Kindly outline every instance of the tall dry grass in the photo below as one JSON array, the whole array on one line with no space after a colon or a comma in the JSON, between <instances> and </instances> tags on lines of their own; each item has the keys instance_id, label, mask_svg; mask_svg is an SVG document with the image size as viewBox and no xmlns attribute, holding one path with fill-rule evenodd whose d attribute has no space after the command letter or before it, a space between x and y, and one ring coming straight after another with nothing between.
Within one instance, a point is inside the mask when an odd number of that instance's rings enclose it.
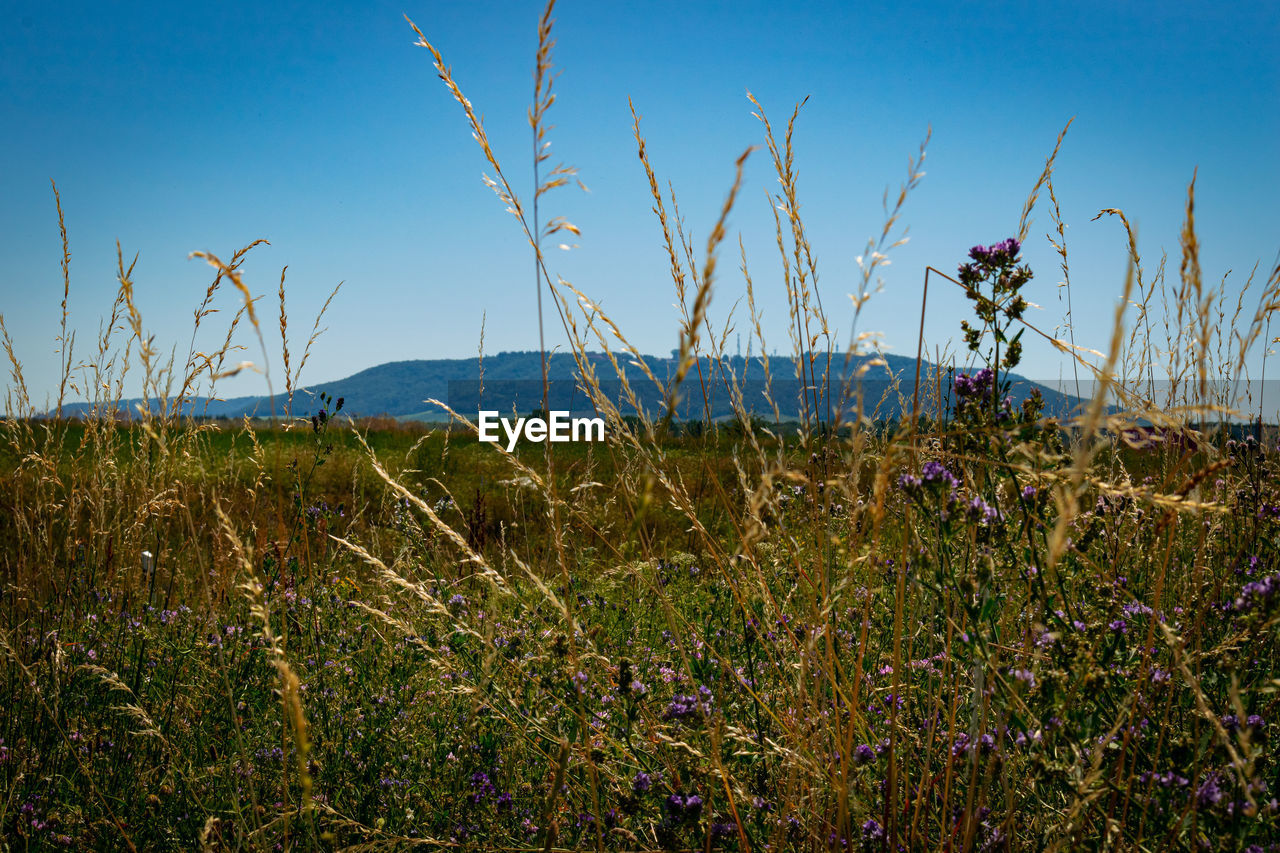
<instances>
[{"instance_id":1,"label":"tall dry grass","mask_svg":"<svg viewBox=\"0 0 1280 853\"><path fill-rule=\"evenodd\" d=\"M771 380L789 369L770 357L756 300L765 279L738 245L744 295L775 424L757 418L726 346L732 315L718 329L709 306L730 280L720 262L750 149L724 170L727 194L704 247L695 246L660 180L633 106L633 132L681 314L676 374L662 379L595 299L548 269L544 240L578 228L544 207L575 173L546 159L554 80L552 3L539 19L531 127L535 194L526 207L440 51L412 26L483 152L487 184L513 214L534 258L538 295L551 294L584 389L609 427L600 447L519 449L475 445L468 412L455 412L456 426L378 449L387 431L367 428L341 439L333 401L321 396L310 419L292 413L319 317L295 368L287 341L284 269L277 287L285 423L245 424L231 432L192 417L190 401L245 366L232 342L247 319L266 371L268 346L242 260L196 253L214 268L183 365L163 360L134 300L133 266L117 251L118 297L89 360L76 363L66 326L70 253L62 220L64 286L60 390L94 403L83 421L37 417L6 330L12 380L5 423L4 668L9 710L0 727L1 826L15 845L145 849L342 848L872 850L1261 849L1278 833L1272 727L1277 708L1276 435L1248 442L1220 427L1280 301L1280 266L1236 291L1203 282L1190 183L1176 282L1144 264L1126 214L1111 207L1130 254L1109 340L1095 351L1074 339L1067 242L1052 178L1061 133L1020 214L1016 244L1025 242L1040 194L1048 194L1067 298L1066 335L1039 330L1012 308L1018 290L985 292L931 267L923 283L971 289L975 313L1051 342L1094 390L1081 410L1055 419L1002 398L1012 338L987 321L976 338L990 377L917 372L890 387L903 418L885 428L859 380L883 367L862 324L922 173L923 145L864 251L842 345L840 311L824 305L793 158L798 104L779 140L761 103L751 99L780 188L771 200L800 423L785 430ZM196 335L226 282L239 305L219 351L195 352ZM677 402L721 391L734 400L734 424L677 424ZM126 425L120 408L132 369L145 398ZM633 382L654 385L665 405L645 412ZM604 392L597 350L622 386L621 400Z\"/></svg>"}]
</instances>

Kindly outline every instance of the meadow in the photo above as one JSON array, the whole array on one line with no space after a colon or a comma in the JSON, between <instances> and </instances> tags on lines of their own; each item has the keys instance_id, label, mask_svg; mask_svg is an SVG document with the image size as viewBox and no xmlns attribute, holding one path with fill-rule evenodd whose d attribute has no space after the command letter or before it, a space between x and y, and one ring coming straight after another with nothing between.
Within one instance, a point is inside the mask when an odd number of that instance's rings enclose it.
<instances>
[{"instance_id":1,"label":"meadow","mask_svg":"<svg viewBox=\"0 0 1280 853\"><path fill-rule=\"evenodd\" d=\"M63 283L62 386L51 414L32 405L7 330L3 335L13 380L0 435L0 674L0 842L6 850L413 850L1280 850L1276 729L1280 707L1280 435L1263 421L1228 430L1225 393L1270 341L1269 319L1280 306L1280 266L1231 296L1201 276L1191 184L1177 270L1145 266L1134 243L1113 334L1096 358L1060 339L1056 343L1098 390L1072 417L1047 418L1034 398L1013 400L1005 376L1019 363L1023 335L1045 335L1022 317L1035 273L1020 260L1032 208L1054 197L1051 154L1021 213L1019 230L956 260L955 274L930 271L932 287L963 287L973 308L955 338L979 367L902 379L902 422L873 423L874 402L829 379L865 339L838 345L833 328L848 321L823 309L797 198L791 123L778 135L763 118L764 148L779 176L777 234L791 319L791 355L765 364L808 388L801 419L783 429L744 411L734 423L679 424L660 411L624 418L598 382L656 383L670 404L709 386L736 387L724 338L706 319L738 182L704 246L693 246L650 164L638 117L634 132L667 248L680 319L679 373L662 382L590 297L547 273L542 246L572 223L539 217L573 169L548 163L544 141L553 79L550 4L540 26L532 110L536 198L520 199L442 56L417 33L472 126L500 200L513 211L539 273L536 283L584 367L581 381L609 426L602 444L481 445L464 411L450 427L344 417L349 401L299 392L318 317L303 351L273 354L287 409L268 421L219 422L192 417L184 404L239 369L233 338L290 330L283 277L269 315L239 271L252 245L211 263L213 280L193 322L207 327L221 291L243 300L218 353L162 357L134 299L132 269L120 254L118 298L97 339L73 353ZM901 209L919 179L917 158L871 243L853 304L854 323L874 294L877 269L899 240ZM767 349L745 260L742 269L758 352ZM617 376L595 376L587 352L609 352ZM86 418L58 417L65 397L94 403ZM138 383L147 402L128 412L122 402Z\"/></svg>"}]
</instances>

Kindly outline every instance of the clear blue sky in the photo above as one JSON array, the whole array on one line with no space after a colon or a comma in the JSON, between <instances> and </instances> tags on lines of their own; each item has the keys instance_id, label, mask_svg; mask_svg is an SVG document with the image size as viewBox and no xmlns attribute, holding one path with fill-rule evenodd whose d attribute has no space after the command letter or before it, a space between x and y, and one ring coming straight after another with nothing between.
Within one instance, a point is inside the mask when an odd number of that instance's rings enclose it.
<instances>
[{"instance_id":1,"label":"clear blue sky","mask_svg":"<svg viewBox=\"0 0 1280 853\"><path fill-rule=\"evenodd\" d=\"M1255 262L1269 270L1280 246L1276 200L1280 195L1280 5L1272 3L851 3L701 2L589 3L561 0L556 9L558 79L552 151L579 170L591 193L565 189L549 197L543 209L582 227L581 249L551 255L552 269L598 299L642 351L665 353L675 345L678 313L631 128L627 97L634 98L660 179L673 181L687 224L701 247L730 184L736 155L764 138L744 93L750 88L781 127L795 102L810 96L795 131L802 210L819 263L823 298L843 336L858 255L881 222L881 194L898 185L928 126L933 128L924 181L904 211L912 242L896 252L863 322L894 352L914 355L921 279L926 263L952 271L971 245L1008 237L1061 127L1074 115L1054 179L1066 221L1078 341L1104 350L1124 272L1124 235L1117 220L1089 221L1103 207L1121 207L1133 219L1150 268L1166 250L1175 272L1186 185L1198 166L1197 213L1206 281L1241 284ZM253 292L273 294L285 264L295 351L333 284L345 279L302 380L315 385L391 359L475 356L484 313L489 352L537 347L530 256L515 223L480 181L487 164L403 17L406 12L434 42L481 113L508 175L528 197L530 145L526 121L539 3L379 3L6 3L0 37L0 306L37 402L56 389L61 247L49 178L59 183L72 248L70 312L83 357L115 293L115 240L139 259L134 279L144 323L160 347L185 356L192 313L212 275L190 252L205 249L226 257L256 237L268 238L243 268ZM786 311L767 195L776 185L764 150L750 159L711 309L717 327L743 292L735 241L743 235L771 346L786 351ZM1046 196L1037 211L1025 254L1037 274L1027 296L1045 309L1028 317L1049 330L1062 320L1057 257L1043 236L1052 226ZM944 346L956 334L964 299L938 290L925 327L929 345ZM1052 349L1029 342L1022 373L1036 378L1058 376L1062 361ZM281 384L273 295L261 304L274 378ZM226 396L266 392L261 376L242 376L220 387ZM225 327L214 321L199 348L213 348ZM256 341L242 335L246 359L261 361ZM548 342L563 344L563 334L549 315ZM745 302L735 317L746 348ZM228 289L218 307L234 310L237 297Z\"/></svg>"}]
</instances>

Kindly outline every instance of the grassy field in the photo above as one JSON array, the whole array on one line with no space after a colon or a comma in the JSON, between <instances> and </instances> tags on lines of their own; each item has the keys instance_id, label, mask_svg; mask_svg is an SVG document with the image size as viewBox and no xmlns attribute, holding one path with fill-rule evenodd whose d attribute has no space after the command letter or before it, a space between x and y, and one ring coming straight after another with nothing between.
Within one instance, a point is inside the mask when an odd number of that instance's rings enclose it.
<instances>
[{"instance_id":1,"label":"grassy field","mask_svg":"<svg viewBox=\"0 0 1280 853\"><path fill-rule=\"evenodd\" d=\"M1190 187L1178 274L1146 271L1134 247L1121 315L1103 359L1079 365L1101 391L1075 418L1055 420L1008 396L1004 375L1018 365L1031 272L1020 259L1031 208L1052 192L1052 156L1022 211L1020 233L958 259L956 278L974 309L955 334L984 369L931 378L901 388L906 411L941 413L939 382L950 385L946 413L879 427L858 415L872 403L825 381L845 354L813 289L814 270L798 212L789 127L780 139L765 122L765 147L776 168L795 357L773 360L772 370L812 386L802 422L776 431L747 416L715 426L621 417L588 372L582 379L609 425L604 443L521 445L514 454L478 442L469 426L344 420L342 399L297 400L278 422L204 423L170 414L228 374L233 333L271 325L238 272L248 247L224 261L208 255L215 277L195 319L198 331L219 288L234 286L246 299L221 352L162 362L152 347L123 257L116 306L90 356L71 357L64 321L62 398L88 394L96 409L84 420L37 417L5 331L13 381L0 436L0 701L0 846L7 850L501 849L506 850L1280 850L1276 733L1280 703L1280 449L1275 428L1221 431L1216 389L1241 376L1280 302L1280 267L1233 299L1201 280ZM681 375L662 388L668 400L736 381L705 315L736 184L701 254L667 211L636 120L636 137L668 248L681 318ZM575 353L610 347L631 382L656 382L601 309L541 266L542 240L572 226L522 204L441 56L422 38L491 163L497 193L514 210ZM861 314L919 173L917 159L870 247L853 309ZM551 103L551 7L540 31L532 132L541 141ZM126 371L166 404L120 417ZM573 171L535 163L541 204ZM278 382L293 397L304 357L284 349ZM767 353L745 264L753 332ZM278 326L289 328L281 284Z\"/></svg>"}]
</instances>

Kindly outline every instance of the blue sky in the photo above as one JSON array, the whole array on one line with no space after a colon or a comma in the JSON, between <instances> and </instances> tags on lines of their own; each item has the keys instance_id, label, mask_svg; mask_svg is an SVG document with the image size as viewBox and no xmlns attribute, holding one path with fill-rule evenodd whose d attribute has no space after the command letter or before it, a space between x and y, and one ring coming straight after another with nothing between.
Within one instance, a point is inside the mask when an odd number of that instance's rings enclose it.
<instances>
[{"instance_id":1,"label":"blue sky","mask_svg":"<svg viewBox=\"0 0 1280 853\"><path fill-rule=\"evenodd\" d=\"M551 268L599 301L641 351L665 353L676 345L678 312L631 127L627 97L634 99L660 181L672 181L687 225L701 247L731 183L736 155L764 138L744 92L754 92L778 128L806 95L795 138L802 212L818 259L822 297L843 337L848 331L857 257L880 226L882 192L897 185L930 126L926 176L903 213L911 238L883 272L884 289L866 306L862 328L881 332L888 351L914 355L924 266L953 270L971 245L1008 237L1061 127L1074 116L1054 176L1067 234L1077 341L1104 350L1125 270L1125 238L1117 220L1090 221L1101 208L1122 207L1138 228L1140 249L1153 269L1164 251L1176 271L1186 186L1197 167L1197 217L1206 282L1226 279L1233 296L1256 262L1264 274L1276 261L1280 177L1280 6L1270 3L880 3L666 2L601 4L562 0L556 7L557 104L552 110L554 155L577 168L591 192L563 189L544 201L544 214L566 216L583 230L578 250L550 253ZM475 356L483 317L487 352L537 347L530 257L516 224L480 181L487 164L403 17L406 12L438 47L484 120L509 179L528 197L531 180L527 110L540 2L400 3L6 3L0 39L0 254L0 307L37 402L56 390L61 248L49 178L59 183L72 248L70 318L83 357L115 294L115 241L139 259L134 278L144 325L161 349L185 357L192 314L212 276L192 250L228 255L258 237L269 239L245 263L245 280L261 302L273 379L281 383L274 292L284 265L295 354L332 286L344 279L302 379L313 386L392 359ZM743 292L735 241L745 242L770 349L787 350L785 302L767 195L777 186L765 151L749 159L710 311L718 328ZM1028 318L1050 331L1063 320L1058 258L1043 236L1053 227L1044 196L1024 254L1037 274L1026 295L1044 308ZM924 329L930 349L948 346L966 309L960 294L937 291ZM1041 379L1061 374L1062 357L1030 340L1021 373ZM199 348L214 349L237 302L228 289ZM244 374L219 386L226 396L266 392L262 376ZM263 361L256 340L242 336L246 360ZM549 315L548 341L563 345L564 334ZM734 316L747 347L745 301Z\"/></svg>"}]
</instances>

